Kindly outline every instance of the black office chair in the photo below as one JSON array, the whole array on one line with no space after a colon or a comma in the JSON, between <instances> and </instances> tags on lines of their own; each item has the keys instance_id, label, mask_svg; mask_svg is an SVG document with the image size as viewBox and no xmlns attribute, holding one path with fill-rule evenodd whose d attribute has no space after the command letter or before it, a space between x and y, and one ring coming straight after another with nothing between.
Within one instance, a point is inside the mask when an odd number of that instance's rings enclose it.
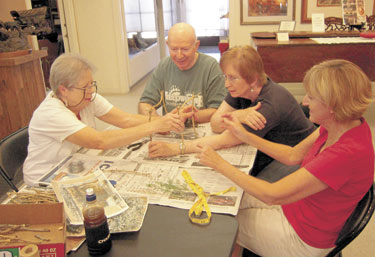
<instances>
[{"instance_id":1,"label":"black office chair","mask_svg":"<svg viewBox=\"0 0 375 257\"><path fill-rule=\"evenodd\" d=\"M341 251L359 235L363 230L370 220L373 214L375 209L374 190L374 183L369 190L357 205L357 206L351 215L346 222L337 239L335 243L336 247L330 251L326 257L342 257ZM246 249L244 249L242 257L259 257L259 256Z\"/></svg>"},{"instance_id":2,"label":"black office chair","mask_svg":"<svg viewBox=\"0 0 375 257\"><path fill-rule=\"evenodd\" d=\"M361 200L351 215L346 222L343 228L340 233L338 238L335 243L336 247L325 257L342 257L341 251L359 235L368 223L375 210L374 189L374 183L366 194Z\"/></svg>"},{"instance_id":3,"label":"black office chair","mask_svg":"<svg viewBox=\"0 0 375 257\"><path fill-rule=\"evenodd\" d=\"M22 181L23 175L22 173L24 160L26 159L27 153L27 149L29 141L28 134L28 127L25 127L7 136L0 141L0 171L1 175L10 187L18 193L18 189L16 185Z\"/></svg>"}]
</instances>

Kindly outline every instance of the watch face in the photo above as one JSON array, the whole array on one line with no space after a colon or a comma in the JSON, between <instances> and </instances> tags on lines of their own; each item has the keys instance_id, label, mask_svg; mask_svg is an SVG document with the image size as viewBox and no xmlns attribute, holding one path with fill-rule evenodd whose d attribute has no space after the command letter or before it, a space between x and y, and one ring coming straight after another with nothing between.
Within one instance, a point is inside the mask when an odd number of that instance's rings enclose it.
<instances>
[{"instance_id":1,"label":"watch face","mask_svg":"<svg viewBox=\"0 0 375 257\"><path fill-rule=\"evenodd\" d=\"M180 154L184 154L185 153L185 149L186 147L184 143L182 142L179 143Z\"/></svg>"}]
</instances>

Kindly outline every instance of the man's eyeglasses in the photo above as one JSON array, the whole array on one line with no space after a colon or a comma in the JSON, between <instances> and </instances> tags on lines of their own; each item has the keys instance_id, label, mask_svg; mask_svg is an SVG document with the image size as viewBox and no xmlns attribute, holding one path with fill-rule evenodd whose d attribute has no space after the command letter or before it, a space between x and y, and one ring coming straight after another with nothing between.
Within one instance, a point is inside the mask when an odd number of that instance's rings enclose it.
<instances>
[{"instance_id":1,"label":"man's eyeglasses","mask_svg":"<svg viewBox=\"0 0 375 257\"><path fill-rule=\"evenodd\" d=\"M231 82L235 82L242 79L243 78L232 77L234 76L228 76L224 74L222 75L225 81Z\"/></svg>"}]
</instances>

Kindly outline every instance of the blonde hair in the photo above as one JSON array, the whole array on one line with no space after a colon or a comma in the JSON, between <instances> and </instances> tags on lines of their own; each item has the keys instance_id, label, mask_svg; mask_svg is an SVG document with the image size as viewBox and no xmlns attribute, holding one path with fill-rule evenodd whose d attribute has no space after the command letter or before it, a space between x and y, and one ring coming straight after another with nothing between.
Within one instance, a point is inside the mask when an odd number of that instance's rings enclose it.
<instances>
[{"instance_id":1,"label":"blonde hair","mask_svg":"<svg viewBox=\"0 0 375 257\"><path fill-rule=\"evenodd\" d=\"M371 83L367 76L357 65L345 60L328 60L312 67L305 75L303 82L306 92L318 98L330 108L331 108L337 121L345 121L360 118L373 100L373 96L371 87Z\"/></svg>"},{"instance_id":2,"label":"blonde hair","mask_svg":"<svg viewBox=\"0 0 375 257\"><path fill-rule=\"evenodd\" d=\"M227 64L233 65L235 69L239 72L240 76L248 83L252 83L257 77L263 85L267 83L267 76L264 70L263 61L258 53L253 47L249 46L237 46L232 48L231 48L223 53L220 60L220 65L223 70Z\"/></svg>"}]
</instances>

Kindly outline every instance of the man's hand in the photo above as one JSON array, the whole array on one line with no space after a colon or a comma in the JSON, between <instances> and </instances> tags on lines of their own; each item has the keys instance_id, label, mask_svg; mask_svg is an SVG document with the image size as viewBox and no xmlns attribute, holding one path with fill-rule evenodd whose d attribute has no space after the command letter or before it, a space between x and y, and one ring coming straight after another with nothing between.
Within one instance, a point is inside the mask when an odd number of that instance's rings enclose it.
<instances>
[{"instance_id":1,"label":"man's hand","mask_svg":"<svg viewBox=\"0 0 375 257\"><path fill-rule=\"evenodd\" d=\"M157 141L153 141L149 143L148 148L148 154L150 158L160 157L164 157L176 155L178 154L179 148L178 144L169 143Z\"/></svg>"}]
</instances>

